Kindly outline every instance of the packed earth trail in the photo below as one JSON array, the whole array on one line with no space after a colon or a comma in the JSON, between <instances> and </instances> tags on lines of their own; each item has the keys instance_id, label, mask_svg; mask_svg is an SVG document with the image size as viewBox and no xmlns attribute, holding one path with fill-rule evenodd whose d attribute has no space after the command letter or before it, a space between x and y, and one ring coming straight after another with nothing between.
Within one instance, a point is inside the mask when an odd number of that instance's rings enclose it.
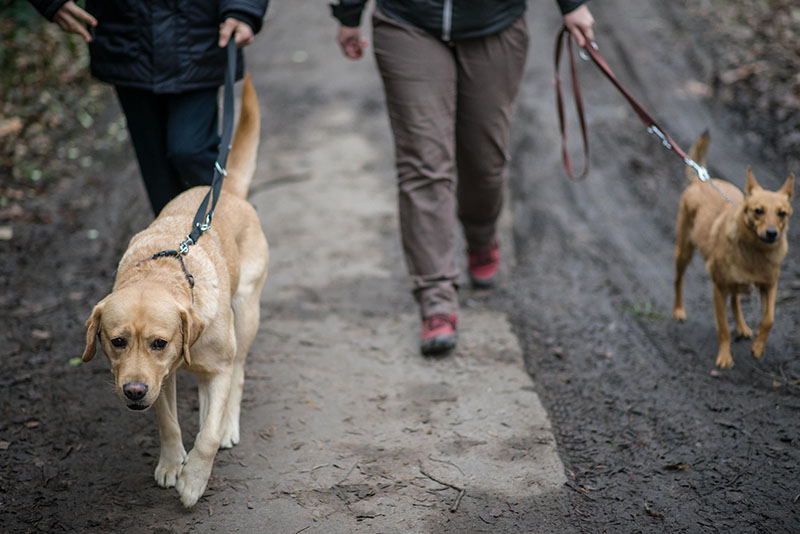
<instances>
[{"instance_id":1,"label":"packed earth trail","mask_svg":"<svg viewBox=\"0 0 800 534\"><path fill-rule=\"evenodd\" d=\"M531 1L527 15L532 44L513 122L509 194L500 237L504 260L501 288L491 292L462 288L459 348L450 356L429 360L418 355L418 321L398 237L392 145L379 77L371 55L356 63L343 58L334 40L336 26L324 1L274 0L262 32L244 54L263 108L258 170L250 194L271 247L271 266L263 295L261 328L247 361L239 446L218 453L208 488L194 509L183 509L175 491L158 488L152 476L159 455L155 413L130 413L115 397L104 358L77 365L84 342L83 320L111 287L116 264L130 236L152 220L130 147L98 153L85 175L70 177L51 197L64 205L56 223L20 223L3 246L2 347L4 370L0 379L0 527L3 532L203 532L350 533L794 532L798 529L800 436L799 232L793 229L779 287L776 320L762 360L751 359L747 340L734 344L734 369L715 370L716 339L709 280L698 257L690 267L686 284L687 322L679 325L670 318L674 221L684 181L682 163L650 136L622 98L590 63L578 62L589 123L592 171L584 182L568 182L562 169L553 91L553 48L560 21L555 2ZM765 157L712 98L715 65L699 25L677 3L608 1L591 4L601 51L618 76L684 148L704 129L711 130L710 170L742 187L748 163L765 187L777 188L791 169ZM197 431L196 381L185 373L178 378L179 412L187 446ZM570 145L576 165L581 166L579 136L570 110ZM761 310L756 295L744 300L746 317L755 326Z\"/></svg>"}]
</instances>

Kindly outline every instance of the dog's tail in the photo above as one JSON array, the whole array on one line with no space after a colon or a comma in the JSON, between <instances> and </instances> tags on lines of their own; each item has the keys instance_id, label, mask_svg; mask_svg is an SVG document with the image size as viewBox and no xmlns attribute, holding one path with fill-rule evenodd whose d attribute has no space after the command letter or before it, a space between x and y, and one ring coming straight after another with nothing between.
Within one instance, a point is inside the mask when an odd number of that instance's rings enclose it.
<instances>
[{"instance_id":1,"label":"dog's tail","mask_svg":"<svg viewBox=\"0 0 800 534\"><path fill-rule=\"evenodd\" d=\"M223 191L233 194L241 198L246 198L256 167L257 152L260 136L260 110L257 96L248 72L244 80L241 95L241 108L239 120L228 157L227 164L227 176L223 181Z\"/></svg>"},{"instance_id":2,"label":"dog's tail","mask_svg":"<svg viewBox=\"0 0 800 534\"><path fill-rule=\"evenodd\" d=\"M706 163L706 158L710 142L710 135L707 129L698 137L690 149L689 158L701 166L705 167ZM697 177L697 172L692 167L686 166L685 175L688 183L692 183Z\"/></svg>"}]
</instances>

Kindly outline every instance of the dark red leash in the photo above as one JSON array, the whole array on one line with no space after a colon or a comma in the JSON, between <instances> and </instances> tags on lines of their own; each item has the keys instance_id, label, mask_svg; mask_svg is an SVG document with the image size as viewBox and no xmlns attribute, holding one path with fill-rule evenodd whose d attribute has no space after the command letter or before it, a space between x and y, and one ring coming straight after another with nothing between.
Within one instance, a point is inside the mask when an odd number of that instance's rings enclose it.
<instances>
[{"instance_id":1,"label":"dark red leash","mask_svg":"<svg viewBox=\"0 0 800 534\"><path fill-rule=\"evenodd\" d=\"M569 177L576 180L584 178L589 171L589 152L588 139L583 106L576 70L571 35L565 26L558 35L556 42L555 57L555 73L557 106L562 142L562 156L565 168ZM584 33L584 37L588 45L582 48L603 73L625 98L642 121L647 127L647 131L660 138L664 146L675 153L688 165L693 167L701 181L709 181L709 175L706 169L692 160L672 139L647 111L637 102L629 92L618 80L600 53L595 42L589 40ZM584 148L585 163L583 172L578 176L574 176L573 167L566 146L567 136L560 73L560 65L561 55L565 39L570 57L570 69L574 95L578 117L581 126Z\"/></svg>"}]
</instances>

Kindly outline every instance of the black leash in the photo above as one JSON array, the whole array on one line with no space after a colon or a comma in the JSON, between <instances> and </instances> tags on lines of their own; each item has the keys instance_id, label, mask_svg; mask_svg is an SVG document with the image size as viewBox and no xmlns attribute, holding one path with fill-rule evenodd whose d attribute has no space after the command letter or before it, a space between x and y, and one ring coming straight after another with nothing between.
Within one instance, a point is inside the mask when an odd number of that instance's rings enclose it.
<instances>
[{"instance_id":1,"label":"black leash","mask_svg":"<svg viewBox=\"0 0 800 534\"><path fill-rule=\"evenodd\" d=\"M233 129L234 103L234 88L236 68L236 49L235 39L231 38L227 46L227 67L225 75L225 80L223 104L222 135L218 155L214 168L214 174L211 186L195 215L191 232L187 235L187 239L181 243L178 250L183 255L188 254L190 246L196 243L205 231L209 229L213 215L219 196L223 180L227 173L225 167L230 149Z\"/></svg>"},{"instance_id":2,"label":"black leash","mask_svg":"<svg viewBox=\"0 0 800 534\"><path fill-rule=\"evenodd\" d=\"M210 228L213 215L220 193L223 180L227 175L226 168L227 157L231 147L234 117L234 88L236 69L237 48L233 36L227 46L227 64L224 83L222 131L218 154L214 167L214 173L211 185L195 215L191 232L186 236L186 240L180 243L178 250L164 250L138 262L137 266L146 261L154 260L165 257L177 257L192 292L193 299L194 278L189 272L182 257L188 254L190 246L196 243L206 230Z\"/></svg>"}]
</instances>

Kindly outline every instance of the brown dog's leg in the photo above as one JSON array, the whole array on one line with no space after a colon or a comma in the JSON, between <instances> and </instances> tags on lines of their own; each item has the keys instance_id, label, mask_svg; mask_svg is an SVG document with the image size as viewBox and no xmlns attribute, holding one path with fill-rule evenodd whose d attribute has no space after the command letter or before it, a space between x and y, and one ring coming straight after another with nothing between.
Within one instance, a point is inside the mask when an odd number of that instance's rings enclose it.
<instances>
[{"instance_id":1,"label":"brown dog's leg","mask_svg":"<svg viewBox=\"0 0 800 534\"><path fill-rule=\"evenodd\" d=\"M735 320L737 339L744 338L749 340L752 336L752 331L747 325L741 311L741 305L740 294L736 293L732 293L730 298L731 306Z\"/></svg>"},{"instance_id":2,"label":"brown dog's leg","mask_svg":"<svg viewBox=\"0 0 800 534\"><path fill-rule=\"evenodd\" d=\"M726 293L716 284L712 282L713 290L713 298L715 319L718 332L718 343L719 347L716 361L716 365L723 369L732 367L733 363L730 348L731 337L727 319L726 300Z\"/></svg>"},{"instance_id":3,"label":"brown dog's leg","mask_svg":"<svg viewBox=\"0 0 800 534\"><path fill-rule=\"evenodd\" d=\"M777 283L770 286L759 286L760 294L762 314L762 319L751 348L752 357L759 358L763 355L768 335L774 323L774 313L777 290Z\"/></svg>"},{"instance_id":4,"label":"brown dog's leg","mask_svg":"<svg viewBox=\"0 0 800 534\"><path fill-rule=\"evenodd\" d=\"M686 320L686 314L683 301L683 277L686 269L693 256L694 251L694 247L689 238L689 223L685 208L682 204L678 216L676 228L676 242L674 254L675 266L673 317L675 320L682 321Z\"/></svg>"},{"instance_id":5,"label":"brown dog's leg","mask_svg":"<svg viewBox=\"0 0 800 534\"><path fill-rule=\"evenodd\" d=\"M166 488L175 486L177 479L181 472L186 452L182 442L181 431L178 420L176 401L176 382L174 372L164 380L161 392L155 403L159 429L160 443L160 456L155 472L155 478L159 486Z\"/></svg>"}]
</instances>

